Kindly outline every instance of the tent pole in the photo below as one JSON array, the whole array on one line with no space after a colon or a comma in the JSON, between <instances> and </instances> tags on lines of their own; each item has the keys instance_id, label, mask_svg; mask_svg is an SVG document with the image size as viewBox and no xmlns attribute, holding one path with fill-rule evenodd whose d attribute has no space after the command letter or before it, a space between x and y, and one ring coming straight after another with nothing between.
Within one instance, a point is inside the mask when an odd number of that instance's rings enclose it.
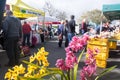
<instances>
[{"instance_id":1,"label":"tent pole","mask_svg":"<svg viewBox=\"0 0 120 80\"><path fill-rule=\"evenodd\" d=\"M100 29L100 34L101 36L102 28L102 24L103 24L102 20L103 12L101 14L101 18Z\"/></svg>"},{"instance_id":2,"label":"tent pole","mask_svg":"<svg viewBox=\"0 0 120 80\"><path fill-rule=\"evenodd\" d=\"M39 22L39 14L37 14L37 26Z\"/></svg>"},{"instance_id":3,"label":"tent pole","mask_svg":"<svg viewBox=\"0 0 120 80\"><path fill-rule=\"evenodd\" d=\"M44 11L43 22L42 20L43 29L45 29L45 11Z\"/></svg>"}]
</instances>

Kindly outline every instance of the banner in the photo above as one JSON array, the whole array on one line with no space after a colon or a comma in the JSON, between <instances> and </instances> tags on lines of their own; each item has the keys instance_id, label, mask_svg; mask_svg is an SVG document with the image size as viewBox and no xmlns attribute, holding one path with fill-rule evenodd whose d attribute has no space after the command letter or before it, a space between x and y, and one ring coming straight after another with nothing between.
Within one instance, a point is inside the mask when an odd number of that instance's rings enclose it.
<instances>
[{"instance_id":1,"label":"banner","mask_svg":"<svg viewBox=\"0 0 120 80\"><path fill-rule=\"evenodd\" d=\"M44 11L37 9L34 8L26 4L20 0L14 0L14 2L11 2L9 5L8 3L9 7L7 5L6 9L7 8L6 10L10 9L13 13L13 15L21 19L23 19L31 17L45 16L45 15Z\"/></svg>"},{"instance_id":2,"label":"banner","mask_svg":"<svg viewBox=\"0 0 120 80\"><path fill-rule=\"evenodd\" d=\"M19 18L27 18L31 17L40 16L41 14L37 12L23 8L18 7L14 5L11 5L11 9L13 12L14 16L18 17Z\"/></svg>"}]
</instances>

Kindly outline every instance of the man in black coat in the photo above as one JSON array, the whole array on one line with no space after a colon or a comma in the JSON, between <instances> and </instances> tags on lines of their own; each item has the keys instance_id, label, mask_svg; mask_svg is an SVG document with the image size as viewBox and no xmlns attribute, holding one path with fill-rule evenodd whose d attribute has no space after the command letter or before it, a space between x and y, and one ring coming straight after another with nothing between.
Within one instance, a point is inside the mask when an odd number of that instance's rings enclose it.
<instances>
[{"instance_id":1,"label":"man in black coat","mask_svg":"<svg viewBox=\"0 0 120 80\"><path fill-rule=\"evenodd\" d=\"M75 36L75 27L76 23L74 19L76 17L73 15L71 15L71 19L68 23L70 31L69 29L68 32L68 41L70 42L71 41L73 36Z\"/></svg>"}]
</instances>

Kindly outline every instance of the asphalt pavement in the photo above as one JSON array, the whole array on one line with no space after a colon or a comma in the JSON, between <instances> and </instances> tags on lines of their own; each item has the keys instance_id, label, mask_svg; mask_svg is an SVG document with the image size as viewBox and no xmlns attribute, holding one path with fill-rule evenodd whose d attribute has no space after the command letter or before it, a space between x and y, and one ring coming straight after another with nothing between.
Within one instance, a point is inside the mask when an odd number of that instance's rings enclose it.
<instances>
[{"instance_id":1,"label":"asphalt pavement","mask_svg":"<svg viewBox=\"0 0 120 80\"><path fill-rule=\"evenodd\" d=\"M58 42L57 37L54 37L54 38L47 40L43 43L38 44L33 48L29 48L31 49L30 53L32 54L36 52L37 52L38 49L42 47L45 47L45 50L49 52L48 58L49 64L50 62L50 67L55 67L56 60L62 58L64 59L65 57L64 42L61 48L59 47L58 46ZM107 67L111 67L112 66L117 65L117 68L116 68L109 73L104 76L98 80L120 80L120 53L114 52L110 52L110 56L108 60L107 61ZM0 80L4 80L4 75L8 69L10 67L7 67L3 66L7 63L8 59L5 51L0 51L0 65L1 63L0 70ZM78 75L78 79L76 80L80 80L79 76L79 72L81 68L82 68L84 64L85 54L84 54L81 61L79 65ZM30 57L28 56L26 57L24 57L19 60L27 59ZM103 71L103 69L99 68L98 67L98 72Z\"/></svg>"}]
</instances>

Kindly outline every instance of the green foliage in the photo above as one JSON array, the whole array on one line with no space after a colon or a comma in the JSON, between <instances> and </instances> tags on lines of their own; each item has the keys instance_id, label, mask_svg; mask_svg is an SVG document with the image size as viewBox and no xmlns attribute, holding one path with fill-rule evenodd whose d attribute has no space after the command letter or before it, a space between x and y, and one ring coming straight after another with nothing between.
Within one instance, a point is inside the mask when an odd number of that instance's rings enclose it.
<instances>
[{"instance_id":1,"label":"green foliage","mask_svg":"<svg viewBox=\"0 0 120 80\"><path fill-rule=\"evenodd\" d=\"M94 10L88 11L82 14L82 16L80 18L81 20L86 19L89 21L90 20L95 23L98 24L100 24L101 21L106 22L107 20L104 15L103 15L101 10L95 9Z\"/></svg>"},{"instance_id":2,"label":"green foliage","mask_svg":"<svg viewBox=\"0 0 120 80\"><path fill-rule=\"evenodd\" d=\"M114 66L113 66L109 68L108 68L99 74L95 79L96 80L97 80L101 77L108 73L117 67L116 65Z\"/></svg>"},{"instance_id":3,"label":"green foliage","mask_svg":"<svg viewBox=\"0 0 120 80\"><path fill-rule=\"evenodd\" d=\"M77 80L77 76L78 66L83 54L85 50L84 48L83 50L80 54L78 58L78 65L77 63L74 67L74 80Z\"/></svg>"}]
</instances>

